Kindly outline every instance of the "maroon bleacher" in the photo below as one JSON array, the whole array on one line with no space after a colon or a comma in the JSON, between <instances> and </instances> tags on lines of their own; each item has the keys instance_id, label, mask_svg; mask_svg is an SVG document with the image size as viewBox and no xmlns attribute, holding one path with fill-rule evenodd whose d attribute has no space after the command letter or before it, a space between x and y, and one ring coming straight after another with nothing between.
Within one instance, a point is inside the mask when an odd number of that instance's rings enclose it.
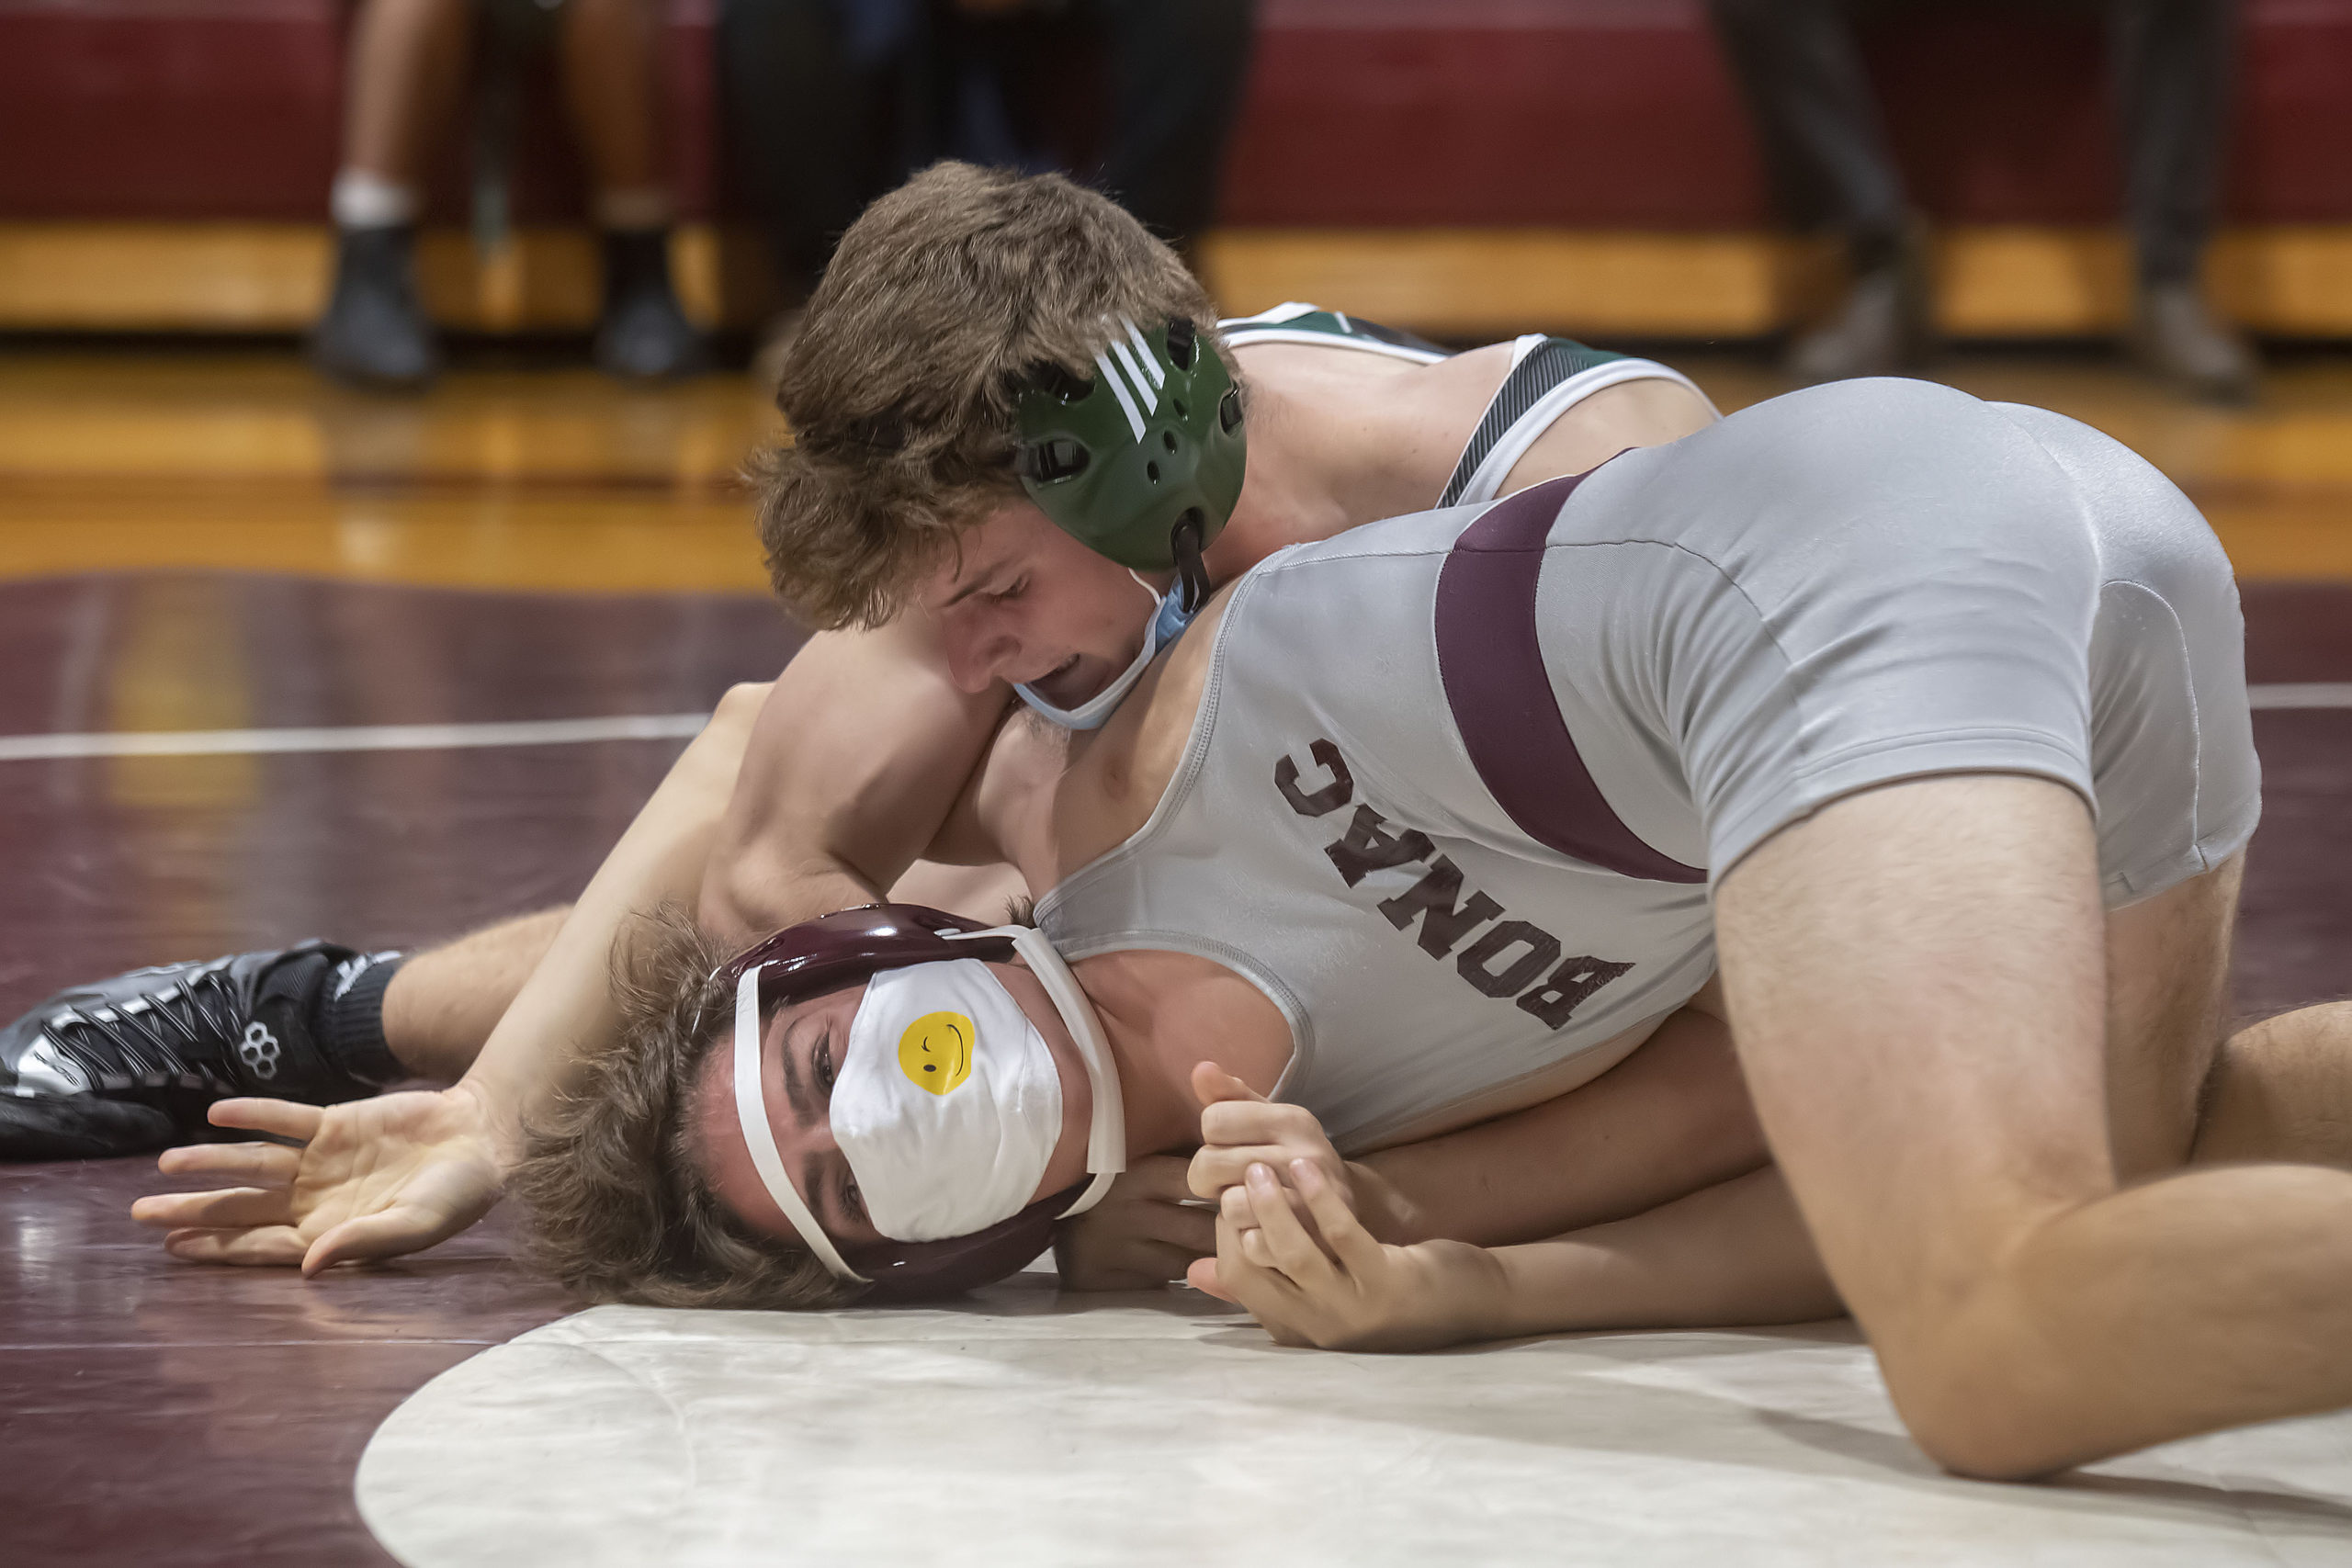
<instances>
[{"instance_id":1,"label":"maroon bleacher","mask_svg":"<svg viewBox=\"0 0 2352 1568\"><path fill-rule=\"evenodd\" d=\"M1589 225L1620 228L1747 229L1763 222L1766 209L1746 127L1695 0L1265 0L1255 77L1229 168L1224 220L1252 225ZM0 219L309 220L320 217L335 159L343 0L0 0ZM2115 209L2114 153L2095 25L1954 5L1877 28L1871 40L1881 88L1917 191L1930 209L1957 220L2094 221ZM2230 211L2239 221L2352 221L2352 0L2247 0L2249 35L2234 136ZM725 206L709 52L713 0L673 0L669 42L679 186L690 214ZM576 212L578 181L541 85L518 169L517 210L527 219ZM439 206L457 216L463 148L449 157Z\"/></svg>"}]
</instances>

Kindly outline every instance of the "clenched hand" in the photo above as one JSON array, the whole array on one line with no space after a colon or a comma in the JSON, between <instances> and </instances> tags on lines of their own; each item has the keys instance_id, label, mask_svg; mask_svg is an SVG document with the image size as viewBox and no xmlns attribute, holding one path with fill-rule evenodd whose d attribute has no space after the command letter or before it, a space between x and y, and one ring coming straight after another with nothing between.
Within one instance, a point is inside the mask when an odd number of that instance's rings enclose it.
<instances>
[{"instance_id":1,"label":"clenched hand","mask_svg":"<svg viewBox=\"0 0 2352 1568\"><path fill-rule=\"evenodd\" d=\"M1287 1188L1267 1164L1250 1165L1239 1192L1253 1222L1245 1229L1221 1214L1217 1225L1218 1257L1194 1265L1189 1277L1197 1287L1248 1309L1279 1343L1337 1349L1398 1351L1430 1349L1482 1337L1483 1306L1502 1286L1495 1254L1465 1243L1436 1239L1401 1247L1378 1241L1363 1225L1316 1162L1299 1157L1289 1166Z\"/></svg>"},{"instance_id":2,"label":"clenched hand","mask_svg":"<svg viewBox=\"0 0 2352 1568\"><path fill-rule=\"evenodd\" d=\"M1183 1278L1189 1265L1214 1253L1215 1220L1210 1209L1189 1202L1186 1161L1177 1156L1156 1155L1138 1157L1114 1181L1108 1194L1095 1208L1056 1227L1056 1261L1065 1286L1080 1291L1152 1289Z\"/></svg>"}]
</instances>

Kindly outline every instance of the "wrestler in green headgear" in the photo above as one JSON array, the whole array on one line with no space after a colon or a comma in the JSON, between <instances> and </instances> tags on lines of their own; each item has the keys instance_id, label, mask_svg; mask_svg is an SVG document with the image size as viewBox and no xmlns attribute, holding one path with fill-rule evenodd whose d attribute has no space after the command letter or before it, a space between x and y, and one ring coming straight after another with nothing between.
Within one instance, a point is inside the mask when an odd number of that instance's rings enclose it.
<instances>
[{"instance_id":1,"label":"wrestler in green headgear","mask_svg":"<svg viewBox=\"0 0 2352 1568\"><path fill-rule=\"evenodd\" d=\"M1015 468L1032 499L1059 527L1101 554L1135 570L1180 572L1188 610L1207 597L1208 582L1201 554L1224 526L1242 489L1247 453L1238 393L1221 356L1200 340L1193 321L1180 318L1146 332L1122 318L1108 346L1095 355L1095 378L1082 381L1057 369L1042 377L1019 400Z\"/></svg>"}]
</instances>

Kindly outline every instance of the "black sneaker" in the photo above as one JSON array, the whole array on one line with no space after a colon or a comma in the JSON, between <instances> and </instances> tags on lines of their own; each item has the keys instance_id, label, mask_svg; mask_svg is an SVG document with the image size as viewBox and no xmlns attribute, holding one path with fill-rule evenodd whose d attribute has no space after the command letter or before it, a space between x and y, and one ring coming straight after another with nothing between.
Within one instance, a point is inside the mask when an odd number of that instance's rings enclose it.
<instances>
[{"instance_id":1,"label":"black sneaker","mask_svg":"<svg viewBox=\"0 0 2352 1568\"><path fill-rule=\"evenodd\" d=\"M372 1094L379 1087L354 1076L320 1048L314 1021L332 984L337 996L379 958L312 940L290 948L141 969L58 993L0 1032L0 1161L105 1157L213 1138L247 1136L212 1128L204 1117L208 1106L224 1098L253 1094L327 1105Z\"/></svg>"},{"instance_id":2,"label":"black sneaker","mask_svg":"<svg viewBox=\"0 0 2352 1568\"><path fill-rule=\"evenodd\" d=\"M2255 400L2259 388L2259 362L2242 334L2207 308L2194 282L2177 281L2144 284L2136 301L2133 321L2126 337L2127 344L2143 365L2199 400L2227 406L2244 406Z\"/></svg>"},{"instance_id":3,"label":"black sneaker","mask_svg":"<svg viewBox=\"0 0 2352 1568\"><path fill-rule=\"evenodd\" d=\"M327 375L356 386L413 391L427 386L440 372L441 359L435 334L416 295L413 265L413 228L400 226L339 231L334 280L327 309L312 331L310 347L313 363Z\"/></svg>"},{"instance_id":4,"label":"black sneaker","mask_svg":"<svg viewBox=\"0 0 2352 1568\"><path fill-rule=\"evenodd\" d=\"M602 238L604 307L594 351L597 364L609 374L628 379L673 379L702 374L710 367L707 347L684 314L673 288L667 256L668 231L607 231Z\"/></svg>"}]
</instances>

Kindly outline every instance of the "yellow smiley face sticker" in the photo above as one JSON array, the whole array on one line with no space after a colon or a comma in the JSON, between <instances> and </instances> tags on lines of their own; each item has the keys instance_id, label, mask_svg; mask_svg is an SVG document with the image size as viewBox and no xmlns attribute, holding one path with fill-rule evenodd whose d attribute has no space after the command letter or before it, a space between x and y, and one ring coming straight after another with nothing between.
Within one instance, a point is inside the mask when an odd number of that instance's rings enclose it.
<instances>
[{"instance_id":1,"label":"yellow smiley face sticker","mask_svg":"<svg viewBox=\"0 0 2352 1568\"><path fill-rule=\"evenodd\" d=\"M963 1084L970 1075L976 1030L972 1018L954 1011L936 1011L916 1019L901 1034L897 1055L902 1072L915 1087L943 1096Z\"/></svg>"}]
</instances>

